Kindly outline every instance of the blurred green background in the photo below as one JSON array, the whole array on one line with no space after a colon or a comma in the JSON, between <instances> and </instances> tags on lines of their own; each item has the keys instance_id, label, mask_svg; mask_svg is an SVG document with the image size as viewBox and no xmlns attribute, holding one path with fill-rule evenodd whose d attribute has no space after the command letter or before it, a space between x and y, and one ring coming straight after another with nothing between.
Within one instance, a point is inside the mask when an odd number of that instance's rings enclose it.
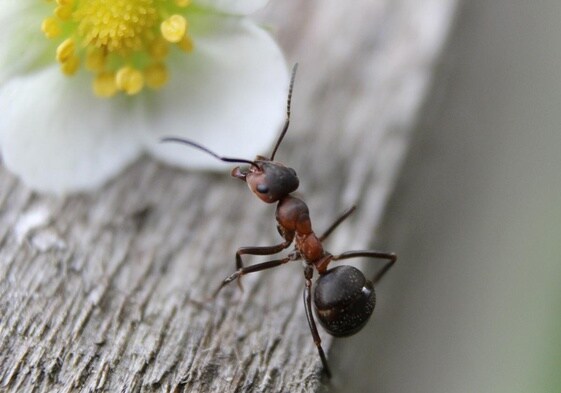
<instances>
[{"instance_id":1,"label":"blurred green background","mask_svg":"<svg viewBox=\"0 0 561 393\"><path fill-rule=\"evenodd\" d=\"M440 68L435 77L435 88L423 111L410 153L386 217L384 245L399 254L399 261L377 288L378 304L374 319L364 331L352 338L336 340L329 355L335 375L330 391L337 392L448 392L561 393L561 1L475 0L463 2Z\"/></svg>"}]
</instances>

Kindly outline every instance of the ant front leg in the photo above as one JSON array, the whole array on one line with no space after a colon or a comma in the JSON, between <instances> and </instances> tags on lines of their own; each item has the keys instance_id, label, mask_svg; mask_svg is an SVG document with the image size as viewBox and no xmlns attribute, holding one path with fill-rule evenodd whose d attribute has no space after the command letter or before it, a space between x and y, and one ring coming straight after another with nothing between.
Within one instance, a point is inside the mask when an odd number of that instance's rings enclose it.
<instances>
[{"instance_id":1,"label":"ant front leg","mask_svg":"<svg viewBox=\"0 0 561 393\"><path fill-rule=\"evenodd\" d=\"M311 292L313 272L313 268L310 266L306 266L304 272L306 282L305 287L303 294L303 298L307 319L309 326L313 339L318 351L324 370L328 378L332 377L331 376L331 372L329 368L325 354L321 344L321 340L315 321L312 310L311 299L312 299Z\"/></svg>"},{"instance_id":2,"label":"ant front leg","mask_svg":"<svg viewBox=\"0 0 561 393\"><path fill-rule=\"evenodd\" d=\"M375 285L382 278L393 265L397 260L397 254L370 250L366 250L364 251L348 251L336 256L333 256L331 260L333 261L354 258L361 257L365 257L379 259L384 259L388 261L382 268L374 277L371 282Z\"/></svg>"}]
</instances>

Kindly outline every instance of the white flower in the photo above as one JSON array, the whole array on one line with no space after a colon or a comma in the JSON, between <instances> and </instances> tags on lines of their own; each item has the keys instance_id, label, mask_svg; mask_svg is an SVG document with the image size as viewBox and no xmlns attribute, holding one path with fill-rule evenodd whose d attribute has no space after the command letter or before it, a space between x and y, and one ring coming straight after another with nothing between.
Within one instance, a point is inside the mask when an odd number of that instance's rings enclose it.
<instances>
[{"instance_id":1,"label":"white flower","mask_svg":"<svg viewBox=\"0 0 561 393\"><path fill-rule=\"evenodd\" d=\"M267 0L185 0L3 0L0 9L0 94L0 150L3 164L34 189L59 194L90 189L100 185L146 151L168 163L185 167L207 169L224 168L224 164L193 149L158 143L161 137L170 135L192 139L223 155L251 158L267 149L274 138L283 119L288 79L288 71L279 48L268 34L245 15L263 6Z\"/></svg>"}]
</instances>

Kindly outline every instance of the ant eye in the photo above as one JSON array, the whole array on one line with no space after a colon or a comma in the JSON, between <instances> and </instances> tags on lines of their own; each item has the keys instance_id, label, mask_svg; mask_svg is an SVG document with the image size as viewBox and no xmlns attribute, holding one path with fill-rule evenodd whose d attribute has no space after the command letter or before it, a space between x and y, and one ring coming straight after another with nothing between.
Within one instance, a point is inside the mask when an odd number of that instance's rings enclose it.
<instances>
[{"instance_id":1,"label":"ant eye","mask_svg":"<svg viewBox=\"0 0 561 393\"><path fill-rule=\"evenodd\" d=\"M269 190L268 186L262 183L257 185L256 189L259 193L263 193L264 194L269 192Z\"/></svg>"}]
</instances>

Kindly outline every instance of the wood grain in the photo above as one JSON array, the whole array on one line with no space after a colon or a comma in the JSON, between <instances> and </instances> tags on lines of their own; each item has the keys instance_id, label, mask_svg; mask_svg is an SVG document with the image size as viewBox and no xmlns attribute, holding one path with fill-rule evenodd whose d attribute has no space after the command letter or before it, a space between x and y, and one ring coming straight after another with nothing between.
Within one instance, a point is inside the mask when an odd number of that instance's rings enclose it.
<instances>
[{"instance_id":1,"label":"wood grain","mask_svg":"<svg viewBox=\"0 0 561 393\"><path fill-rule=\"evenodd\" d=\"M234 270L234 253L238 246L276 244L279 240L273 217L274 207L259 203L240 182L221 174L185 172L169 168L145 157L97 193L58 199L34 194L0 166L0 389L10 392L95 391L122 392L305 392L321 390L322 383L319 360L308 329L301 299L304 281L300 264L287 265L272 271L244 277L244 293L231 285L213 303L206 300L221 279ZM276 158L296 168L301 180L300 191L310 206L315 228L320 233L341 211L356 203L359 211L335 232L326 247L334 252L375 246L376 230L407 150L411 130L430 84L431 76L454 15L456 0L362 0L353 2L284 0L272 2L257 16L270 27L287 53L288 63L300 62L293 103L292 127ZM321 331L327 349L331 339ZM263 260L250 257L249 264Z\"/></svg>"}]
</instances>

